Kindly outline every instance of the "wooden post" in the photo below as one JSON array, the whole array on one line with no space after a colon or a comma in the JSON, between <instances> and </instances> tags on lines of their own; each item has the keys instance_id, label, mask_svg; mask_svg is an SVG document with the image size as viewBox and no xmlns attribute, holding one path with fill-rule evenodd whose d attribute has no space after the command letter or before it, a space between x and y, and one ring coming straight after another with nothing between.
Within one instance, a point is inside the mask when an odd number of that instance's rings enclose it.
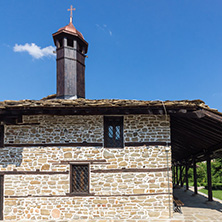
<instances>
[{"instance_id":1,"label":"wooden post","mask_svg":"<svg viewBox=\"0 0 222 222\"><path fill-rule=\"evenodd\" d=\"M189 190L189 180L188 176L189 166L187 162L186 165L186 190Z\"/></svg>"},{"instance_id":2,"label":"wooden post","mask_svg":"<svg viewBox=\"0 0 222 222\"><path fill-rule=\"evenodd\" d=\"M173 185L175 185L175 166L173 166Z\"/></svg>"},{"instance_id":3,"label":"wooden post","mask_svg":"<svg viewBox=\"0 0 222 222\"><path fill-rule=\"evenodd\" d=\"M197 188L197 180L196 167L196 161L194 156L193 159L193 167L194 181L194 194L197 194L198 193Z\"/></svg>"},{"instance_id":4,"label":"wooden post","mask_svg":"<svg viewBox=\"0 0 222 222\"><path fill-rule=\"evenodd\" d=\"M182 165L180 165L180 186L183 187L183 183L182 178L183 174Z\"/></svg>"},{"instance_id":5,"label":"wooden post","mask_svg":"<svg viewBox=\"0 0 222 222\"><path fill-rule=\"evenodd\" d=\"M176 177L177 185L179 185L178 170L178 164L176 167Z\"/></svg>"},{"instance_id":6,"label":"wooden post","mask_svg":"<svg viewBox=\"0 0 222 222\"><path fill-rule=\"evenodd\" d=\"M211 170L211 159L209 154L207 157L207 172L208 186L208 201L213 201L212 192L212 185Z\"/></svg>"}]
</instances>

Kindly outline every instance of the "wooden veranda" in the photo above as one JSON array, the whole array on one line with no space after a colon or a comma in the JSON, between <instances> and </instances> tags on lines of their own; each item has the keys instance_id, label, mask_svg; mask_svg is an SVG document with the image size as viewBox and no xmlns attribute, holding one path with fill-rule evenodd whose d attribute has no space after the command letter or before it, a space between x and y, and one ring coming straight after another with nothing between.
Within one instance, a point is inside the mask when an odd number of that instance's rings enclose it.
<instances>
[{"instance_id":1,"label":"wooden veranda","mask_svg":"<svg viewBox=\"0 0 222 222\"><path fill-rule=\"evenodd\" d=\"M197 195L197 182L196 163L198 162L207 161L208 194L208 200L213 201L212 194L211 169L211 160L215 158L222 158L222 117L221 113L207 110L199 110L197 111L193 111L191 115L171 115L171 135L173 172L173 183L182 186L184 182L184 178L181 174L185 175L186 189L189 190L188 175L188 171L191 166L193 168L194 178L194 191ZM180 176L178 175L180 170Z\"/></svg>"}]
</instances>

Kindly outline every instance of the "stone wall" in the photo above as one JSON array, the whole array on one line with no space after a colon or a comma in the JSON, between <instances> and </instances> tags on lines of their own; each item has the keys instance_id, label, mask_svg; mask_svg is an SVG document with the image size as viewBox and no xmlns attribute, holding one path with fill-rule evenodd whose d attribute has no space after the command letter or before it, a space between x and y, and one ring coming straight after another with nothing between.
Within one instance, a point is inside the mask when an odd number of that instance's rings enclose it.
<instances>
[{"instance_id":1,"label":"stone wall","mask_svg":"<svg viewBox=\"0 0 222 222\"><path fill-rule=\"evenodd\" d=\"M157 196L125 196L99 197L61 197L53 198L55 197L27 198L9 198L5 200L6 207L5 208L5 220L37 220L52 221L59 220L68 221L72 220L91 221L99 221L103 222L110 221L127 221L134 222L132 221L145 222L155 219L159 222L163 219L169 218L168 215L168 204L167 195L161 195Z\"/></svg>"},{"instance_id":2,"label":"stone wall","mask_svg":"<svg viewBox=\"0 0 222 222\"><path fill-rule=\"evenodd\" d=\"M167 154L169 158L169 168L171 168L171 151L166 154L166 147L158 145L154 146L149 146L127 147L117 149L98 147L58 147L54 146L42 147L33 147L7 147L0 149L0 173L4 173L4 216L5 220L53 220L111 221L115 220L132 221L150 221L153 219L165 219L169 217L169 202L167 168ZM99 116L65 118L45 116L28 116L23 118L25 123L40 123L40 125L7 126L5 140L9 142L24 143L30 143L32 138L37 138L36 133L39 133L41 139L38 143L50 137L50 134L45 135L44 130L40 131L41 126L45 129L50 128L59 136L66 128L71 139L71 132L75 135L79 134L80 126L82 134L79 138L84 138L84 140L93 142L103 140L103 133L101 128L103 125L103 117ZM132 115L124 117L124 136L126 141L136 141L131 138L137 138L137 141L170 141L169 121L165 121L165 116L148 116L142 115L133 117ZM70 166L69 162L79 162L90 163L90 191L88 195L84 196L72 196L70 193ZM171 171L169 179L170 185L170 193L172 189ZM79 127L72 126L75 122L79 122ZM53 135L51 142L60 142L55 140ZM172 205L172 195L170 195L170 201ZM32 136L31 130L36 130ZM96 130L97 134L90 133ZM37 140L33 140L32 143L37 143ZM88 125L91 130L86 129ZM86 125L87 117L89 122ZM8 141L7 136L11 136Z\"/></svg>"},{"instance_id":3,"label":"stone wall","mask_svg":"<svg viewBox=\"0 0 222 222\"><path fill-rule=\"evenodd\" d=\"M22 125L5 126L5 144L30 144L53 143L80 143L84 142L93 143L103 143L103 116L52 116L41 115L37 116L23 116L23 123L37 124L35 125ZM163 115L129 115L124 117L124 138L125 142L150 142L157 141L170 142L170 137L169 118Z\"/></svg>"}]
</instances>

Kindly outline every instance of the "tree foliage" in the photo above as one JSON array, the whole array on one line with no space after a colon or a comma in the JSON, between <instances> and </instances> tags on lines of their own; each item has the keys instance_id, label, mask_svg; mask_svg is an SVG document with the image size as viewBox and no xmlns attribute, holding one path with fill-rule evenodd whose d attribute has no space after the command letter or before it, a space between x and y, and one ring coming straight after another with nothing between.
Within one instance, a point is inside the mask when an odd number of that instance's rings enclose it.
<instances>
[{"instance_id":1,"label":"tree foliage","mask_svg":"<svg viewBox=\"0 0 222 222\"><path fill-rule=\"evenodd\" d=\"M212 184L216 186L216 184L221 184L222 182L222 159L213 159L211 163L211 164ZM207 166L206 162L199 162L196 164L197 180L197 185L200 186L206 186L207 184ZM193 167L190 167L188 173L189 181L189 185L193 186L194 182ZM185 176L185 171L184 169L183 176L184 178ZM180 179L180 176L179 177Z\"/></svg>"}]
</instances>

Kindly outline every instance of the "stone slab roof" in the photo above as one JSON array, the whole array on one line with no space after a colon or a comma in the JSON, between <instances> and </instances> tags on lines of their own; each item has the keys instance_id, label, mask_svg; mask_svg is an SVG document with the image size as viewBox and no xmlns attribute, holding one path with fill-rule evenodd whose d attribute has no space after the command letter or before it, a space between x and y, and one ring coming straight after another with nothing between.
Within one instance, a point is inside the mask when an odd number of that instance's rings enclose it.
<instances>
[{"instance_id":1,"label":"stone slab roof","mask_svg":"<svg viewBox=\"0 0 222 222\"><path fill-rule=\"evenodd\" d=\"M175 109L183 108L203 109L222 115L222 113L218 112L216 109L212 109L201 100L190 100L168 101L170 100L164 101L153 101L133 100L111 99L102 99L98 100L80 99L71 100L65 99L55 99L53 95L44 98L40 100L21 100L17 101L11 100L7 100L0 102L0 109L15 109L38 108L61 108L65 107L70 108L84 108L97 107L95 108L104 107L113 107L111 108L118 107L124 108L131 107L161 107L165 106L166 108Z\"/></svg>"}]
</instances>

